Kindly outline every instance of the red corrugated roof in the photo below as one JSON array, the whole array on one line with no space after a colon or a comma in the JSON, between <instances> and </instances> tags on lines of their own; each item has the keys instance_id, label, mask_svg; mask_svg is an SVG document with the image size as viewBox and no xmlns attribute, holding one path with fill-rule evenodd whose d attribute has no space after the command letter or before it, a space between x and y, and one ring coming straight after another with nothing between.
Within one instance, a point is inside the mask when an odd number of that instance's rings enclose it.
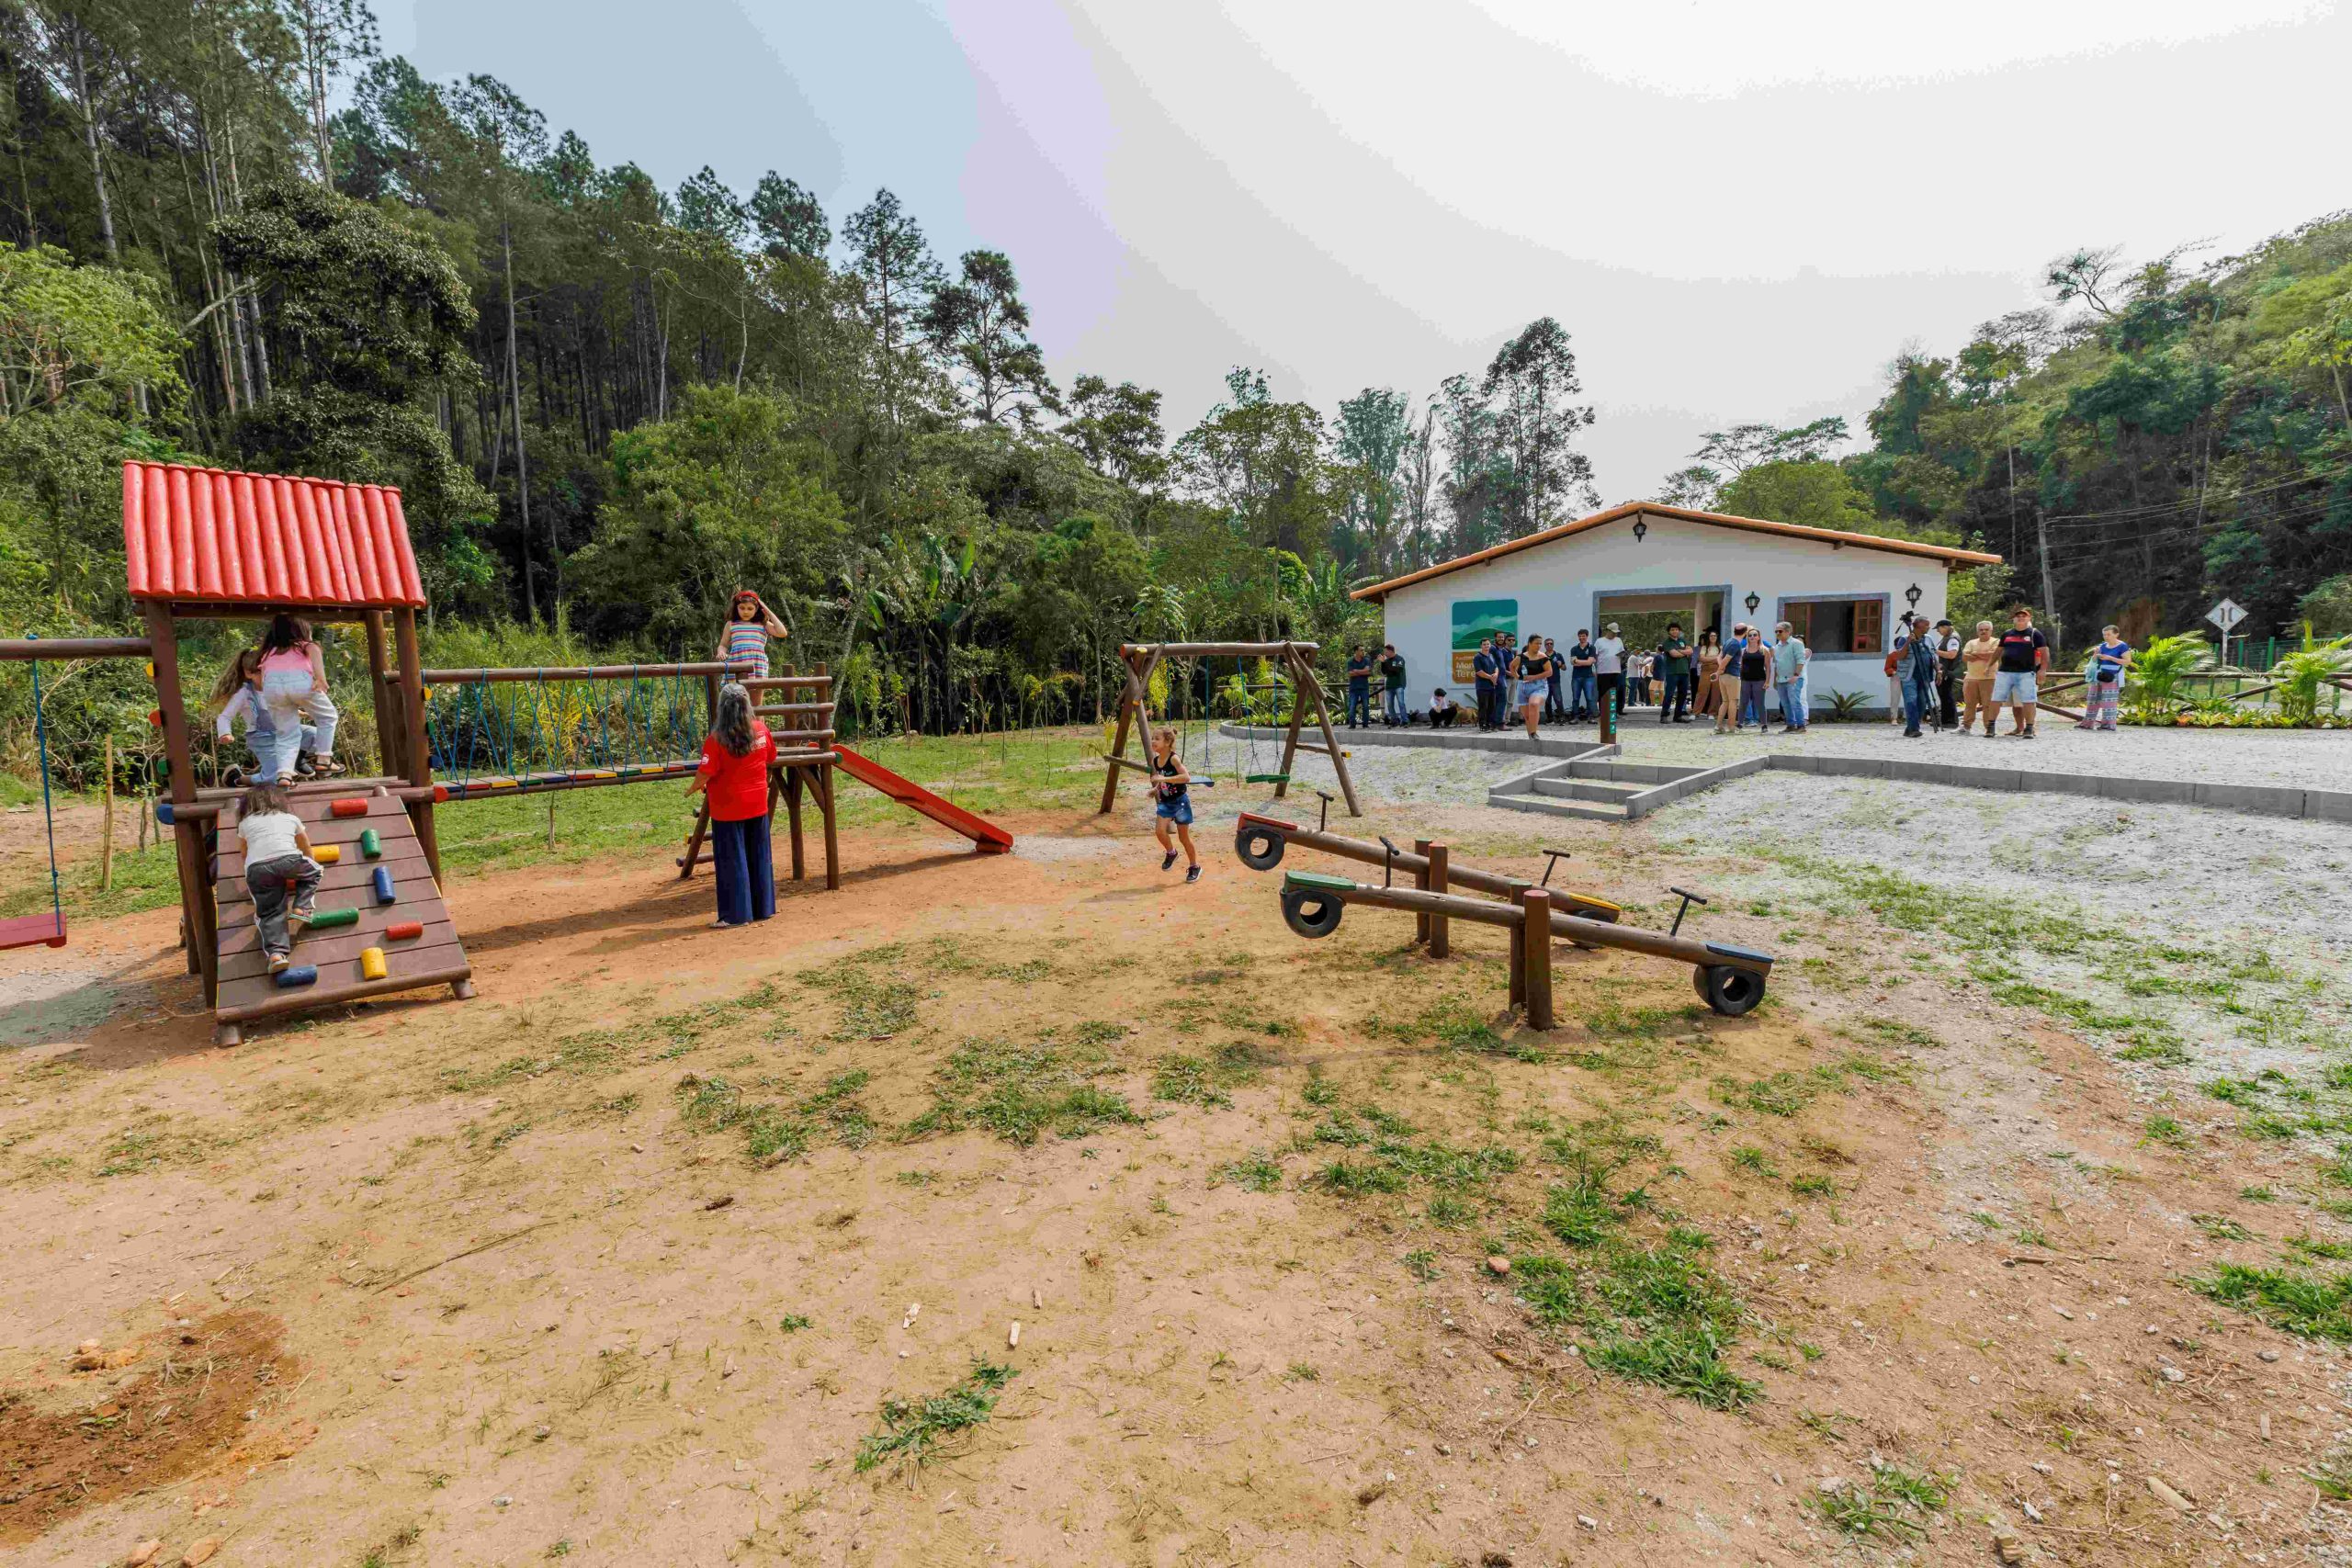
<instances>
[{"instance_id":1,"label":"red corrugated roof","mask_svg":"<svg viewBox=\"0 0 2352 1568\"><path fill-rule=\"evenodd\" d=\"M123 515L130 591L134 599L361 608L423 607L425 600L396 488L131 461L125 463Z\"/></svg>"}]
</instances>

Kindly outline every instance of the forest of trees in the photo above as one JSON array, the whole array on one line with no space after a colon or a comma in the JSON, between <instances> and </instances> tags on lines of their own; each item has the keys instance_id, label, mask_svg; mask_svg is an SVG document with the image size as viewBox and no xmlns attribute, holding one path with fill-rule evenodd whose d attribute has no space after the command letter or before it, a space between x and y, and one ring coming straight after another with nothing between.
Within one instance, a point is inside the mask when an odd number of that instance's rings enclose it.
<instances>
[{"instance_id":1,"label":"forest of trees","mask_svg":"<svg viewBox=\"0 0 2352 1568\"><path fill-rule=\"evenodd\" d=\"M989 248L945 259L888 190L837 214L782 170L737 191L707 167L667 192L631 163L606 164L492 77L436 83L379 50L364 0L0 0L0 624L47 632L125 626L117 468L126 455L309 473L401 486L434 604L434 633L514 625L652 657L698 653L735 585L757 585L793 626L797 658L831 662L854 701L939 731L1027 714L1091 714L1107 694L1115 644L1134 635L1348 637L1377 626L1347 595L1360 582L1569 520L1600 501L1579 435L1593 420L1567 330L1545 316L1431 391L1369 388L1329 412L1281 398L1261 371L1230 369L1223 396L1189 431L1163 429L1160 394L1103 368L1058 385L1045 367L1012 258ZM2352 219L2314 222L2242 257L2125 265L2115 252L2082 252L2051 268L2049 306L1989 323L1949 358L1903 354L1856 454L1843 421L1713 434L1659 499L1874 531L1983 541L2015 562L2014 591L2083 628L2131 606L2171 630L2226 592L2274 626L2335 603L2352 567ZM22 704L0 692L0 719L20 761Z\"/></svg>"}]
</instances>

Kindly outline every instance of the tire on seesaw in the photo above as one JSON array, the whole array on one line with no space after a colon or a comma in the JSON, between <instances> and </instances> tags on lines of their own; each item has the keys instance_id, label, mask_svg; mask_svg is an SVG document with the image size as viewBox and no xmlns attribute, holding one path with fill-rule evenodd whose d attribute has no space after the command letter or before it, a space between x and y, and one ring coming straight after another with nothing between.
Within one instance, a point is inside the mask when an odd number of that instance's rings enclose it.
<instances>
[{"instance_id":1,"label":"tire on seesaw","mask_svg":"<svg viewBox=\"0 0 2352 1568\"><path fill-rule=\"evenodd\" d=\"M1238 826L1235 840L1236 854L1245 865L1255 871L1269 871L1278 865L1283 857L1286 842L1285 835L1261 825L1245 823Z\"/></svg>"},{"instance_id":2,"label":"tire on seesaw","mask_svg":"<svg viewBox=\"0 0 2352 1568\"><path fill-rule=\"evenodd\" d=\"M1764 998L1766 977L1750 970L1729 965L1694 966L1692 973L1695 990L1707 1006L1718 1015L1737 1018L1752 1010Z\"/></svg>"},{"instance_id":3,"label":"tire on seesaw","mask_svg":"<svg viewBox=\"0 0 2352 1568\"><path fill-rule=\"evenodd\" d=\"M1329 935L1340 924L1345 906L1342 900L1329 894L1310 888L1290 888L1280 896L1284 920L1295 932L1304 938L1316 939Z\"/></svg>"}]
</instances>

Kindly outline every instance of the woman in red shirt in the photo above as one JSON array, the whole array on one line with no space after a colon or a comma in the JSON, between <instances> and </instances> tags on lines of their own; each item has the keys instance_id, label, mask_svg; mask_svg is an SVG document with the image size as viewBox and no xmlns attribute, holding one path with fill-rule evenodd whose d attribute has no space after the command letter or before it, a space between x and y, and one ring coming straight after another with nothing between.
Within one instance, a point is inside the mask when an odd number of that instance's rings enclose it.
<instances>
[{"instance_id":1,"label":"woman in red shirt","mask_svg":"<svg viewBox=\"0 0 2352 1568\"><path fill-rule=\"evenodd\" d=\"M713 730L704 744L702 761L688 793L707 792L710 818L710 840L717 883L718 927L727 928L772 918L775 908L768 811L769 770L775 758L775 746L767 728L753 716L751 695L743 685L731 682L720 687Z\"/></svg>"}]
</instances>

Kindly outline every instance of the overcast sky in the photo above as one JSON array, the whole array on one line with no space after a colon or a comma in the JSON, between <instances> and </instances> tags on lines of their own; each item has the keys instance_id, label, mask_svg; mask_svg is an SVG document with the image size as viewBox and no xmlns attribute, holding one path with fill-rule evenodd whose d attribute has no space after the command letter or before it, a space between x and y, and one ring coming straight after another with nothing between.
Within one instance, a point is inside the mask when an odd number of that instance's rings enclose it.
<instances>
[{"instance_id":1,"label":"overcast sky","mask_svg":"<svg viewBox=\"0 0 2352 1568\"><path fill-rule=\"evenodd\" d=\"M1949 354L1977 321L2036 301L2041 264L2074 245L2122 243L2137 258L2196 239L2239 250L2342 202L2340 109L2352 25L2335 0L1996 0L1888 6L1884 0L1251 0L1224 6L1094 0L377 0L387 46L436 78L480 71L499 76L609 164L633 160L670 189L707 162L741 192L772 167L819 191L834 223L884 185L905 199L944 261L978 243L1012 256L1057 379L1088 370L1162 389L1171 436L1218 398L1228 366L1264 367L1276 394L1325 409L1370 384L1425 394L1448 373L1480 370L1503 339L1544 313L1568 329L1600 422L1586 437L1604 502L1648 497L1710 427L1844 413L1859 432L1888 360L1906 344Z\"/></svg>"}]
</instances>

